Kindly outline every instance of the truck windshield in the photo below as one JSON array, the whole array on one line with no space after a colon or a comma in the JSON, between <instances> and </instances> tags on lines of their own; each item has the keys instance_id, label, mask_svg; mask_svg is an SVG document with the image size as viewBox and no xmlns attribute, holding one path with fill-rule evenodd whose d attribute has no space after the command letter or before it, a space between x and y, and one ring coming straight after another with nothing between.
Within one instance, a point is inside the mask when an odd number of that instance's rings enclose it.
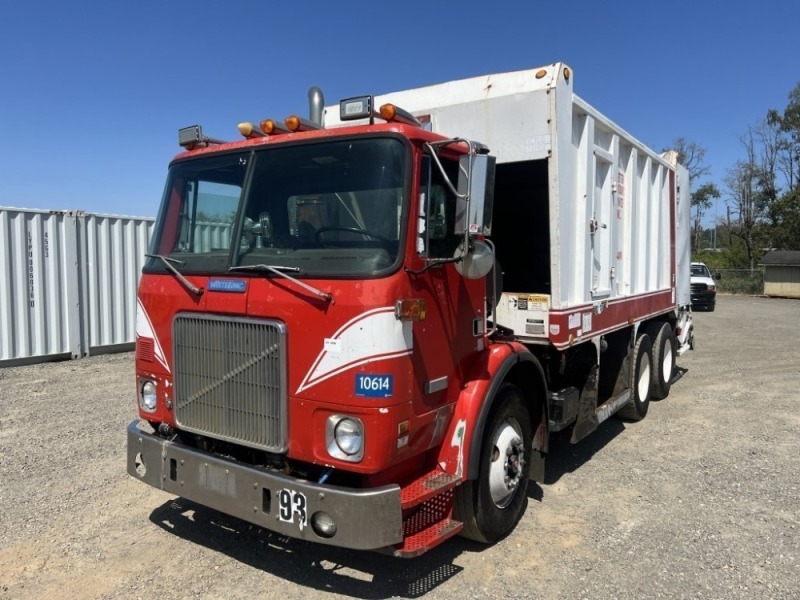
<instances>
[{"instance_id":1,"label":"truck windshield","mask_svg":"<svg viewBox=\"0 0 800 600\"><path fill-rule=\"evenodd\" d=\"M185 160L172 165L150 250L151 254L171 257L181 272L220 273L234 267L264 264L296 270L297 276L377 276L399 265L403 229L408 151L400 138L365 138L294 145L274 145L247 152ZM151 258L145 270L163 271L163 261Z\"/></svg>"}]
</instances>

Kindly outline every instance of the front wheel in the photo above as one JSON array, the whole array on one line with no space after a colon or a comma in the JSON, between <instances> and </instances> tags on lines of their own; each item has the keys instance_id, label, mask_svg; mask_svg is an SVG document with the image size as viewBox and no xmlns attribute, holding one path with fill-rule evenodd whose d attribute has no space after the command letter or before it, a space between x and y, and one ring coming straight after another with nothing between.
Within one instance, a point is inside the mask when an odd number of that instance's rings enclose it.
<instances>
[{"instance_id":1,"label":"front wheel","mask_svg":"<svg viewBox=\"0 0 800 600\"><path fill-rule=\"evenodd\" d=\"M455 518L463 522L462 536L482 543L493 543L510 533L524 513L527 503L527 489L529 478L528 460L532 445L533 429L529 412L520 389L513 384L503 384L497 394L496 403L484 433L477 478L466 482L457 488L454 511Z\"/></svg>"}]
</instances>

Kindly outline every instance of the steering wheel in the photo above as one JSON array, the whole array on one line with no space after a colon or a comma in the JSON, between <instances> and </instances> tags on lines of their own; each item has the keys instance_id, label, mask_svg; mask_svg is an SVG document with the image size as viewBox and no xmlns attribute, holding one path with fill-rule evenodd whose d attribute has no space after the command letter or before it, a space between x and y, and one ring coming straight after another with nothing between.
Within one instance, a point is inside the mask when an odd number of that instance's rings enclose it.
<instances>
[{"instance_id":1,"label":"steering wheel","mask_svg":"<svg viewBox=\"0 0 800 600\"><path fill-rule=\"evenodd\" d=\"M315 241L322 242L321 237L320 239L321 234L332 231L342 231L359 234L370 238L389 243L393 243L393 241L386 237L376 233L356 227L340 226L324 226L317 229L314 234Z\"/></svg>"}]
</instances>

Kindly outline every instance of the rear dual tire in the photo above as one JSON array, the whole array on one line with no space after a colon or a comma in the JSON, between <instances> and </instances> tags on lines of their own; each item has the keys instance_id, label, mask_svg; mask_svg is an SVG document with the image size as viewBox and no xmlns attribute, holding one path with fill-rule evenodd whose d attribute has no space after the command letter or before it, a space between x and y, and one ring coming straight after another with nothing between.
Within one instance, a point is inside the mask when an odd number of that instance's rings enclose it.
<instances>
[{"instance_id":1,"label":"rear dual tire","mask_svg":"<svg viewBox=\"0 0 800 600\"><path fill-rule=\"evenodd\" d=\"M673 330L669 323L663 322L654 322L647 325L646 333L652 342L652 353L653 363L652 374L651 397L658 400L665 398L669 395L676 362L677 350L677 341Z\"/></svg>"},{"instance_id":2,"label":"rear dual tire","mask_svg":"<svg viewBox=\"0 0 800 600\"><path fill-rule=\"evenodd\" d=\"M652 367L653 363L651 339L644 333L639 335L635 343L632 354L632 370L631 397L628 403L617 412L618 417L631 421L639 421L645 418L649 409L650 395L652 384Z\"/></svg>"}]
</instances>

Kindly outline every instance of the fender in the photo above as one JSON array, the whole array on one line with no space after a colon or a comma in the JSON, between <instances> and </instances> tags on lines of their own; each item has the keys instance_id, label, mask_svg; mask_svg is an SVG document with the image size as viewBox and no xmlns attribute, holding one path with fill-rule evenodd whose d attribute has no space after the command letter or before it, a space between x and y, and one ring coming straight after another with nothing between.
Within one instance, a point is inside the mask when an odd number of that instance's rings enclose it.
<instances>
[{"instance_id":1,"label":"fender","mask_svg":"<svg viewBox=\"0 0 800 600\"><path fill-rule=\"evenodd\" d=\"M494 343L470 373L468 381L457 399L453 416L439 455L439 463L443 470L457 476L462 480L477 478L479 460L484 428L492 408L494 396L512 369L521 363L527 363L539 372L540 381L545 382L544 372L537 358L522 344L515 342ZM536 432L535 439L539 449L546 451L546 436L541 432ZM544 409L543 424L547 425L547 414L546 389L541 389Z\"/></svg>"}]
</instances>

